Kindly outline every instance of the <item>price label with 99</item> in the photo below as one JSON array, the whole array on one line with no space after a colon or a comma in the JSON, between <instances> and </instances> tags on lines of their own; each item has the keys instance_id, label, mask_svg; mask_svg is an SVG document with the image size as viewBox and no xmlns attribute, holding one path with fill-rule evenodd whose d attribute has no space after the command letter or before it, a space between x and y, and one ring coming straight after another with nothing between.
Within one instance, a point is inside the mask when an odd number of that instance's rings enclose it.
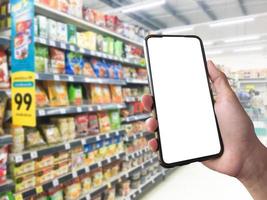
<instances>
[{"instance_id":1,"label":"price label with 99","mask_svg":"<svg viewBox=\"0 0 267 200\"><path fill-rule=\"evenodd\" d=\"M35 75L30 72L20 72L18 73L12 74L12 120L14 125L27 126L34 127L36 124L36 110L35 89Z\"/></svg>"}]
</instances>

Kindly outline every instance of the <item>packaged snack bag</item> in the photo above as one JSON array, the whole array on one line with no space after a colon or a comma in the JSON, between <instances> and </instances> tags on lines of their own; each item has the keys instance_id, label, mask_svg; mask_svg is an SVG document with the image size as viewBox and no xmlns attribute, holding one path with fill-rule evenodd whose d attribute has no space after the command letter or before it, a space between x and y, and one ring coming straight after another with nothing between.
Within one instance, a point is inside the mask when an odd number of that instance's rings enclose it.
<instances>
[{"instance_id":1,"label":"packaged snack bag","mask_svg":"<svg viewBox=\"0 0 267 200\"><path fill-rule=\"evenodd\" d=\"M111 129L113 130L117 130L121 128L121 122L120 115L119 111L110 111L109 114L110 121L111 125Z\"/></svg>"},{"instance_id":2,"label":"packaged snack bag","mask_svg":"<svg viewBox=\"0 0 267 200\"><path fill-rule=\"evenodd\" d=\"M8 97L5 92L0 92L0 135L3 135L4 133L3 127L3 123L5 115L6 105L7 105Z\"/></svg>"},{"instance_id":3,"label":"packaged snack bag","mask_svg":"<svg viewBox=\"0 0 267 200\"><path fill-rule=\"evenodd\" d=\"M84 64L82 72L83 75L88 76L94 78L96 77L94 70L89 60L88 59L84 59Z\"/></svg>"},{"instance_id":4,"label":"packaged snack bag","mask_svg":"<svg viewBox=\"0 0 267 200\"><path fill-rule=\"evenodd\" d=\"M103 96L102 87L100 85L96 85L92 84L90 86L91 96L91 100L92 104L99 104L104 103Z\"/></svg>"},{"instance_id":5,"label":"packaged snack bag","mask_svg":"<svg viewBox=\"0 0 267 200\"><path fill-rule=\"evenodd\" d=\"M58 39L57 28L57 22L51 19L48 19L48 27L49 33L48 31L48 36L50 40L56 40Z\"/></svg>"},{"instance_id":6,"label":"packaged snack bag","mask_svg":"<svg viewBox=\"0 0 267 200\"><path fill-rule=\"evenodd\" d=\"M69 99L70 103L74 105L82 105L83 101L82 94L82 86L78 84L70 84L68 89Z\"/></svg>"},{"instance_id":7,"label":"packaged snack bag","mask_svg":"<svg viewBox=\"0 0 267 200\"><path fill-rule=\"evenodd\" d=\"M36 87L36 99L37 107L44 107L49 105L49 101L46 93L44 89L41 84L37 82Z\"/></svg>"},{"instance_id":8,"label":"packaged snack bag","mask_svg":"<svg viewBox=\"0 0 267 200\"><path fill-rule=\"evenodd\" d=\"M98 33L96 40L96 45L97 51L103 52L104 47L103 44L104 46L103 42L104 44L104 39L103 35L99 34Z\"/></svg>"},{"instance_id":9,"label":"packaged snack bag","mask_svg":"<svg viewBox=\"0 0 267 200\"><path fill-rule=\"evenodd\" d=\"M60 134L61 135L63 140L66 141L70 139L69 136L69 129L68 118L52 118L51 121L56 125L59 130Z\"/></svg>"},{"instance_id":10,"label":"packaged snack bag","mask_svg":"<svg viewBox=\"0 0 267 200\"><path fill-rule=\"evenodd\" d=\"M67 25L68 31L68 42L69 44L73 44L76 45L77 43L77 30L76 26L69 24Z\"/></svg>"},{"instance_id":11,"label":"packaged snack bag","mask_svg":"<svg viewBox=\"0 0 267 200\"><path fill-rule=\"evenodd\" d=\"M25 128L25 134L26 144L26 148L28 149L36 147L39 147L45 145L45 142L42 137L40 133L37 128Z\"/></svg>"},{"instance_id":12,"label":"packaged snack bag","mask_svg":"<svg viewBox=\"0 0 267 200\"><path fill-rule=\"evenodd\" d=\"M101 133L107 132L111 130L110 121L108 114L105 112L102 112L98 113L98 118L100 130Z\"/></svg>"},{"instance_id":13,"label":"packaged snack bag","mask_svg":"<svg viewBox=\"0 0 267 200\"><path fill-rule=\"evenodd\" d=\"M90 174L86 174L88 175L83 176L81 180L82 184L83 192L83 194L89 193L87 192L90 191L92 187L92 180Z\"/></svg>"},{"instance_id":14,"label":"packaged snack bag","mask_svg":"<svg viewBox=\"0 0 267 200\"><path fill-rule=\"evenodd\" d=\"M82 55L78 53L72 52L67 52L66 55L66 73L68 74L75 75L73 74L78 75L82 74L82 72L84 64Z\"/></svg>"},{"instance_id":15,"label":"packaged snack bag","mask_svg":"<svg viewBox=\"0 0 267 200\"><path fill-rule=\"evenodd\" d=\"M13 141L11 149L13 153L23 152L22 151L24 150L25 138L24 128L19 126L11 126L10 130L11 136L12 134Z\"/></svg>"},{"instance_id":16,"label":"packaged snack bag","mask_svg":"<svg viewBox=\"0 0 267 200\"><path fill-rule=\"evenodd\" d=\"M65 199L68 200L75 200L79 199L80 195L82 194L82 190L81 185L79 181L79 178L75 179L74 179L71 184L64 188Z\"/></svg>"},{"instance_id":17,"label":"packaged snack bag","mask_svg":"<svg viewBox=\"0 0 267 200\"><path fill-rule=\"evenodd\" d=\"M115 79L115 72L114 68L115 70L114 63L107 63L108 69L107 67L108 73L108 78L113 79Z\"/></svg>"},{"instance_id":18,"label":"packaged snack bag","mask_svg":"<svg viewBox=\"0 0 267 200\"><path fill-rule=\"evenodd\" d=\"M79 136L83 136L87 135L88 131L88 115L84 114L80 115L75 116L76 131L78 135Z\"/></svg>"},{"instance_id":19,"label":"packaged snack bag","mask_svg":"<svg viewBox=\"0 0 267 200\"><path fill-rule=\"evenodd\" d=\"M99 128L98 119L96 114L89 114L88 117L88 122L89 120L88 125L88 132L90 135L94 135L99 133Z\"/></svg>"},{"instance_id":20,"label":"packaged snack bag","mask_svg":"<svg viewBox=\"0 0 267 200\"><path fill-rule=\"evenodd\" d=\"M84 20L89 22L91 23L95 23L95 19L94 16L95 18L93 10L91 8L87 7L84 5L83 8L83 18Z\"/></svg>"},{"instance_id":21,"label":"packaged snack bag","mask_svg":"<svg viewBox=\"0 0 267 200\"><path fill-rule=\"evenodd\" d=\"M114 53L114 39L110 37L107 37L108 43L108 52L106 53L113 55Z\"/></svg>"},{"instance_id":22,"label":"packaged snack bag","mask_svg":"<svg viewBox=\"0 0 267 200\"><path fill-rule=\"evenodd\" d=\"M107 15L105 15L105 27L113 31L117 30L116 29L116 26L118 18L117 16Z\"/></svg>"},{"instance_id":23,"label":"packaged snack bag","mask_svg":"<svg viewBox=\"0 0 267 200\"><path fill-rule=\"evenodd\" d=\"M53 179L54 179L54 174L53 167L49 167L47 168L43 168L39 170L39 171L35 173L36 181L36 185L40 185Z\"/></svg>"},{"instance_id":24,"label":"packaged snack bag","mask_svg":"<svg viewBox=\"0 0 267 200\"><path fill-rule=\"evenodd\" d=\"M103 169L99 168L97 169L92 173L93 185L95 187L97 187L101 185L103 181L103 175L102 170Z\"/></svg>"},{"instance_id":25,"label":"packaged snack bag","mask_svg":"<svg viewBox=\"0 0 267 200\"><path fill-rule=\"evenodd\" d=\"M103 13L99 11L95 10L92 12L94 12L95 24L102 27L105 27L105 17L104 13Z\"/></svg>"},{"instance_id":26,"label":"packaged snack bag","mask_svg":"<svg viewBox=\"0 0 267 200\"><path fill-rule=\"evenodd\" d=\"M60 133L58 129L55 125L51 124L49 125L41 125L41 128L46 141L49 145L58 143L62 141Z\"/></svg>"},{"instance_id":27,"label":"packaged snack bag","mask_svg":"<svg viewBox=\"0 0 267 200\"><path fill-rule=\"evenodd\" d=\"M48 25L48 21L46 17L44 16L39 15L37 16L38 28L39 37L47 39L45 38L48 38L48 28L47 30Z\"/></svg>"},{"instance_id":28,"label":"packaged snack bag","mask_svg":"<svg viewBox=\"0 0 267 200\"><path fill-rule=\"evenodd\" d=\"M51 65L51 72L57 74L64 74L65 72L65 56L64 51L62 51L58 49L54 48L50 48Z\"/></svg>"},{"instance_id":29,"label":"packaged snack bag","mask_svg":"<svg viewBox=\"0 0 267 200\"><path fill-rule=\"evenodd\" d=\"M115 103L123 103L123 99L122 90L121 86L119 86L111 85L110 88L112 98L112 102Z\"/></svg>"},{"instance_id":30,"label":"packaged snack bag","mask_svg":"<svg viewBox=\"0 0 267 200\"><path fill-rule=\"evenodd\" d=\"M35 160L35 169L38 171L40 169L52 166L54 165L54 156L52 155L48 155L46 156L40 157Z\"/></svg>"},{"instance_id":31,"label":"packaged snack bag","mask_svg":"<svg viewBox=\"0 0 267 200\"><path fill-rule=\"evenodd\" d=\"M8 70L7 57L5 52L4 51L0 51L0 88L5 89L10 87L9 78Z\"/></svg>"},{"instance_id":32,"label":"packaged snack bag","mask_svg":"<svg viewBox=\"0 0 267 200\"><path fill-rule=\"evenodd\" d=\"M96 77L100 78L104 78L107 77L107 73L105 65L100 60L93 58L90 61L92 66L93 66L94 71L96 75Z\"/></svg>"},{"instance_id":33,"label":"packaged snack bag","mask_svg":"<svg viewBox=\"0 0 267 200\"><path fill-rule=\"evenodd\" d=\"M68 39L67 30L67 25L63 23L59 22L57 22L57 40L63 42L67 43Z\"/></svg>"},{"instance_id":34,"label":"packaged snack bag","mask_svg":"<svg viewBox=\"0 0 267 200\"><path fill-rule=\"evenodd\" d=\"M68 124L69 136L68 138L71 140L75 138L76 137L75 126L75 122L73 117L68 117L67 120L68 120Z\"/></svg>"},{"instance_id":35,"label":"packaged snack bag","mask_svg":"<svg viewBox=\"0 0 267 200\"><path fill-rule=\"evenodd\" d=\"M83 0L71 0L69 1L69 5L68 14L69 14L78 18L82 18L82 14Z\"/></svg>"},{"instance_id":36,"label":"packaged snack bag","mask_svg":"<svg viewBox=\"0 0 267 200\"><path fill-rule=\"evenodd\" d=\"M97 34L93 32L88 31L83 34L85 34L85 38L86 38L87 45L86 45L89 50L96 51L96 50Z\"/></svg>"},{"instance_id":37,"label":"packaged snack bag","mask_svg":"<svg viewBox=\"0 0 267 200\"><path fill-rule=\"evenodd\" d=\"M35 49L35 71L38 72L48 72L48 48L42 45L36 44Z\"/></svg>"},{"instance_id":38,"label":"packaged snack bag","mask_svg":"<svg viewBox=\"0 0 267 200\"><path fill-rule=\"evenodd\" d=\"M103 97L102 95L103 103L109 104L107 103L111 103L111 96L109 88L107 85L101 85L102 91L102 93Z\"/></svg>"},{"instance_id":39,"label":"packaged snack bag","mask_svg":"<svg viewBox=\"0 0 267 200\"><path fill-rule=\"evenodd\" d=\"M120 58L124 57L123 56L123 42L119 40L116 40L114 44L114 55Z\"/></svg>"},{"instance_id":40,"label":"packaged snack bag","mask_svg":"<svg viewBox=\"0 0 267 200\"><path fill-rule=\"evenodd\" d=\"M58 0L58 10L64 12L64 13L68 13L69 7L69 1L67 0Z\"/></svg>"},{"instance_id":41,"label":"packaged snack bag","mask_svg":"<svg viewBox=\"0 0 267 200\"><path fill-rule=\"evenodd\" d=\"M119 63L115 64L113 64L114 78L117 79L121 79L119 80L124 79L123 73L123 69L121 64Z\"/></svg>"},{"instance_id":42,"label":"packaged snack bag","mask_svg":"<svg viewBox=\"0 0 267 200\"><path fill-rule=\"evenodd\" d=\"M109 37L104 37L103 44L103 52L108 54L109 52Z\"/></svg>"},{"instance_id":43,"label":"packaged snack bag","mask_svg":"<svg viewBox=\"0 0 267 200\"><path fill-rule=\"evenodd\" d=\"M48 93L50 104L50 106L65 106L69 105L67 89L66 83L64 82L59 82L47 81L46 84L48 89Z\"/></svg>"}]
</instances>

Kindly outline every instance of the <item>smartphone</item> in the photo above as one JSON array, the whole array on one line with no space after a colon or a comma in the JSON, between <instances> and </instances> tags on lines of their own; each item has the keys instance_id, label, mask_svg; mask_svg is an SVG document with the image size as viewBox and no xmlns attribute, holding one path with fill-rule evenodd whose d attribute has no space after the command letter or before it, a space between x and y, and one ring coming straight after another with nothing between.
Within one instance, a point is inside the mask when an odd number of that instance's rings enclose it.
<instances>
[{"instance_id":1,"label":"smartphone","mask_svg":"<svg viewBox=\"0 0 267 200\"><path fill-rule=\"evenodd\" d=\"M145 53L148 65L148 71L151 91L154 99L154 107L158 125L157 136L159 144L159 152L160 162L163 167L169 168L183 165L198 161L202 161L220 156L223 152L223 145L219 128L214 109L214 101L209 82L206 58L202 41L198 36L192 35L148 35L145 40Z\"/></svg>"}]
</instances>

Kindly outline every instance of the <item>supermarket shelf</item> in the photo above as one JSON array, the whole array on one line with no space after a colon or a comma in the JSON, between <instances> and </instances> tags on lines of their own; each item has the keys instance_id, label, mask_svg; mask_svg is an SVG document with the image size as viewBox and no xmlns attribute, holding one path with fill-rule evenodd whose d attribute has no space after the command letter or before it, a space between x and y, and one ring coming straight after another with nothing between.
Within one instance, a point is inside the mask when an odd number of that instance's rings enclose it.
<instances>
[{"instance_id":1,"label":"supermarket shelf","mask_svg":"<svg viewBox=\"0 0 267 200\"><path fill-rule=\"evenodd\" d=\"M14 185L12 181L11 180L7 180L5 183L1 184L0 185L0 194L6 192L11 191L14 187Z\"/></svg>"},{"instance_id":2,"label":"supermarket shelf","mask_svg":"<svg viewBox=\"0 0 267 200\"><path fill-rule=\"evenodd\" d=\"M37 150L32 150L25 152L17 153L13 153L9 155L11 161L17 163L21 163L30 160L38 158L44 156L53 154L58 152L65 151L69 150L82 145L93 143L110 138L117 136L122 136L125 134L125 130L120 130L116 131L113 131L108 133L104 133L99 135L86 137L84 138L78 139L58 145L54 146L47 147Z\"/></svg>"},{"instance_id":3,"label":"supermarket shelf","mask_svg":"<svg viewBox=\"0 0 267 200\"><path fill-rule=\"evenodd\" d=\"M159 172L157 173L142 184L140 186L138 189L133 189L130 194L126 197L125 196L124 200L132 200L137 199L139 195L140 195L145 191L146 191L148 187L150 187L156 183L157 183L162 180L164 176L163 172Z\"/></svg>"},{"instance_id":4,"label":"supermarket shelf","mask_svg":"<svg viewBox=\"0 0 267 200\"><path fill-rule=\"evenodd\" d=\"M123 80L110 79L100 78L92 78L80 75L76 75L58 74L38 73L36 73L36 80L41 80L56 81L73 82L88 83L103 84L122 85L126 85L126 82Z\"/></svg>"},{"instance_id":5,"label":"supermarket shelf","mask_svg":"<svg viewBox=\"0 0 267 200\"><path fill-rule=\"evenodd\" d=\"M127 123L141 120L145 120L151 116L151 114L138 114L140 115L135 115L124 118L122 120L123 123Z\"/></svg>"},{"instance_id":6,"label":"supermarket shelf","mask_svg":"<svg viewBox=\"0 0 267 200\"><path fill-rule=\"evenodd\" d=\"M149 151L149 148L147 147L145 148L129 154L128 153L126 159L132 159L140 157L140 156Z\"/></svg>"},{"instance_id":7,"label":"supermarket shelf","mask_svg":"<svg viewBox=\"0 0 267 200\"><path fill-rule=\"evenodd\" d=\"M124 100L126 103L137 102L141 101L143 99L140 97L125 97Z\"/></svg>"},{"instance_id":8,"label":"supermarket shelf","mask_svg":"<svg viewBox=\"0 0 267 200\"><path fill-rule=\"evenodd\" d=\"M127 78L126 81L127 84L144 85L148 85L149 84L148 80L141 80L137 79Z\"/></svg>"},{"instance_id":9,"label":"supermarket shelf","mask_svg":"<svg viewBox=\"0 0 267 200\"><path fill-rule=\"evenodd\" d=\"M242 84L258 84L256 83L261 84L267 84L267 78L255 78L251 79L253 78L250 78L246 79L239 79L239 83Z\"/></svg>"},{"instance_id":10,"label":"supermarket shelf","mask_svg":"<svg viewBox=\"0 0 267 200\"><path fill-rule=\"evenodd\" d=\"M68 44L64 42L57 41L43 38L37 37L35 37L35 42L41 44L48 46L55 47L60 49L67 50L74 52L80 53L84 55L92 56L106 59L119 62L138 67L146 67L137 62L132 62L130 59L124 58L119 57L101 52L97 51L95 51L79 47L76 45Z\"/></svg>"},{"instance_id":11,"label":"supermarket shelf","mask_svg":"<svg viewBox=\"0 0 267 200\"><path fill-rule=\"evenodd\" d=\"M90 191L90 192L83 196L78 199L82 200L89 200L93 198L96 195L100 193L105 191L106 188L108 188L108 186L112 186L130 177L130 176L138 171L139 171L145 167L147 167L152 164L156 162L156 159L154 158L151 159L142 164L142 166L135 167L130 170L127 172L123 172L121 173L117 176L112 178L108 181L104 183L100 186Z\"/></svg>"},{"instance_id":12,"label":"supermarket shelf","mask_svg":"<svg viewBox=\"0 0 267 200\"><path fill-rule=\"evenodd\" d=\"M99 111L110 110L126 108L126 105L124 104L100 104L98 105L87 105L77 106L59 107L53 107L39 108L37 112L37 116L39 117L56 115L60 115L71 114L89 112L95 112Z\"/></svg>"},{"instance_id":13,"label":"supermarket shelf","mask_svg":"<svg viewBox=\"0 0 267 200\"><path fill-rule=\"evenodd\" d=\"M10 135L3 135L5 136L0 136L0 146L2 146L8 144L12 144L12 136Z\"/></svg>"},{"instance_id":14,"label":"supermarket shelf","mask_svg":"<svg viewBox=\"0 0 267 200\"><path fill-rule=\"evenodd\" d=\"M53 181L50 181L37 188L33 188L25 191L21 193L17 194L17 196L22 196L23 199L29 198L36 195L42 191L47 191L50 189L59 185L67 182L71 180L89 172L95 169L106 165L117 160L122 159L125 155L125 153L121 153L119 154L103 160L99 162L73 172L69 173L58 178L53 179Z\"/></svg>"},{"instance_id":15,"label":"supermarket shelf","mask_svg":"<svg viewBox=\"0 0 267 200\"><path fill-rule=\"evenodd\" d=\"M39 3L35 3L35 12L38 14L46 16L55 20L56 20L69 24L73 24L75 25L81 29L86 30L91 30L95 31L99 33L103 33L111 36L121 40L125 42L130 43L137 46L142 47L144 46L140 43L133 40L127 38L116 33L106 29L98 26L94 24L90 23L78 18L67 14L48 7L40 4Z\"/></svg>"},{"instance_id":16,"label":"supermarket shelf","mask_svg":"<svg viewBox=\"0 0 267 200\"><path fill-rule=\"evenodd\" d=\"M137 139L141 137L146 137L146 136L154 133L146 132L139 132L137 133L136 133L130 136L125 136L125 141L127 142Z\"/></svg>"}]
</instances>

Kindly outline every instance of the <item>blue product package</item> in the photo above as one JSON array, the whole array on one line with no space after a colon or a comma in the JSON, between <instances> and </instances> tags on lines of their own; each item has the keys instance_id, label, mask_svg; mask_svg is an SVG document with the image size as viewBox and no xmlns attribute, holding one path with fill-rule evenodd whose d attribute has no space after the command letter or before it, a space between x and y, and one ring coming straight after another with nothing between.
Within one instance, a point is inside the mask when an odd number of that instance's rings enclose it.
<instances>
[{"instance_id":1,"label":"blue product package","mask_svg":"<svg viewBox=\"0 0 267 200\"><path fill-rule=\"evenodd\" d=\"M66 61L66 73L72 75L81 75L83 70L84 64L83 56L79 53L69 52L70 51L66 52L66 57L65 55Z\"/></svg>"},{"instance_id":2,"label":"blue product package","mask_svg":"<svg viewBox=\"0 0 267 200\"><path fill-rule=\"evenodd\" d=\"M114 75L114 79L122 79L123 78L122 75L122 65L119 63L113 65Z\"/></svg>"},{"instance_id":3,"label":"blue product package","mask_svg":"<svg viewBox=\"0 0 267 200\"><path fill-rule=\"evenodd\" d=\"M95 74L97 78L105 78L107 77L107 73L106 68L104 63L98 59L94 58L93 57L90 61L91 64L93 68Z\"/></svg>"}]
</instances>

